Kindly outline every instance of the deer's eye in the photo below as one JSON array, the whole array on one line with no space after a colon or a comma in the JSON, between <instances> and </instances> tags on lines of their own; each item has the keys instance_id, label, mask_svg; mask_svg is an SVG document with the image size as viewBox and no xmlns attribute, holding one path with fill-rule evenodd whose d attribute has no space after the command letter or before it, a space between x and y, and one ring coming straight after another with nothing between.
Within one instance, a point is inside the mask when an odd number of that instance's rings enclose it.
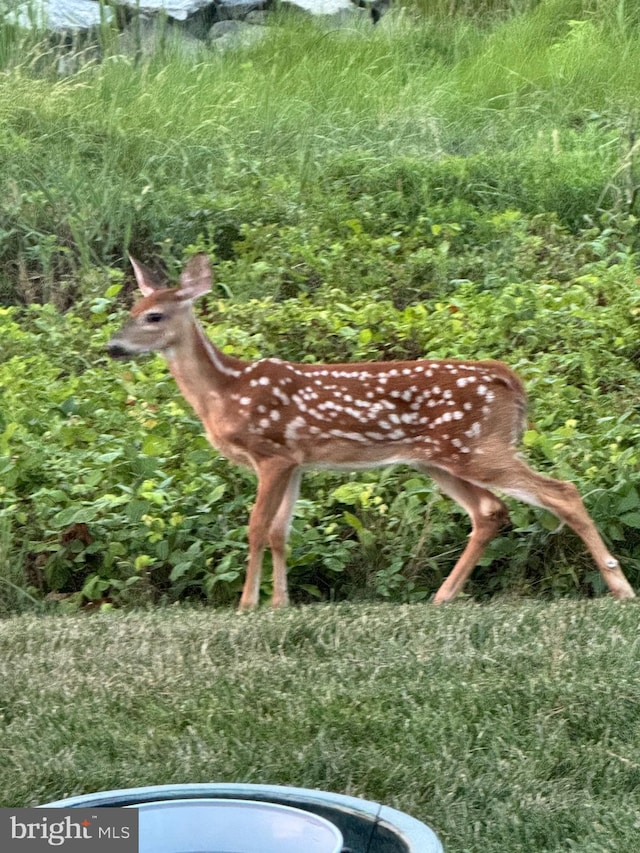
<instances>
[{"instance_id":1,"label":"deer's eye","mask_svg":"<svg viewBox=\"0 0 640 853\"><path fill-rule=\"evenodd\" d=\"M150 312L145 315L145 321L152 324L156 324L162 321L164 317L163 313L159 312Z\"/></svg>"}]
</instances>

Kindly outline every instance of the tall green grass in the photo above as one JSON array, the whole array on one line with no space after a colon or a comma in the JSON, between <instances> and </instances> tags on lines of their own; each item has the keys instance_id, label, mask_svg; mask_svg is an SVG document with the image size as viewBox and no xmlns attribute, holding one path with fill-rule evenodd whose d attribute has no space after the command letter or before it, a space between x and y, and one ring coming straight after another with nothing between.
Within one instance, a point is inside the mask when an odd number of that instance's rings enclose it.
<instances>
[{"instance_id":1,"label":"tall green grass","mask_svg":"<svg viewBox=\"0 0 640 853\"><path fill-rule=\"evenodd\" d=\"M103 62L88 64L69 77L41 73L42 46L15 54L6 26L0 26L0 119L1 190L6 201L0 219L0 288L14 294L18 257L47 297L56 282L94 264L117 264L128 247L150 254L173 242L177 253L189 237L185 222L204 209L213 221L232 209L238 222L287 218L297 222L302 204L326 210L339 202L331 176L349 154L353 172L371 177L372 207L377 205L376 175L405 158L432 166L436 186L441 180L437 166L453 158L490 156L484 170L491 173L491 206L558 211L572 226L594 210L607 185L617 182L637 124L640 101L640 32L633 14L620 2L617 15L604 3L550 0L539 4L522 4L507 18L420 16L410 8L376 28L333 29L293 18L281 21L261 43L220 54L207 50L187 56L171 45L141 63L118 54L114 44L106 47Z\"/></svg>"}]
</instances>

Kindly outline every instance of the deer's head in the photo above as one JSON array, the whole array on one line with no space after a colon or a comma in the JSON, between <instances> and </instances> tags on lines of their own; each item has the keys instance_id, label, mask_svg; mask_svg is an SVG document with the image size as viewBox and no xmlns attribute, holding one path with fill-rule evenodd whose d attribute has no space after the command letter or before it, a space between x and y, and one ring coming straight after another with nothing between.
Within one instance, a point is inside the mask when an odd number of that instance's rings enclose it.
<instances>
[{"instance_id":1,"label":"deer's head","mask_svg":"<svg viewBox=\"0 0 640 853\"><path fill-rule=\"evenodd\" d=\"M133 258L130 258L137 282L143 297L133 306L130 319L123 329L110 340L107 347L110 356L116 358L129 358L142 353L158 352L168 357L193 323L192 302L210 290L212 281L211 269L208 257L202 253L191 258L181 275L178 289L165 287L153 271Z\"/></svg>"}]
</instances>

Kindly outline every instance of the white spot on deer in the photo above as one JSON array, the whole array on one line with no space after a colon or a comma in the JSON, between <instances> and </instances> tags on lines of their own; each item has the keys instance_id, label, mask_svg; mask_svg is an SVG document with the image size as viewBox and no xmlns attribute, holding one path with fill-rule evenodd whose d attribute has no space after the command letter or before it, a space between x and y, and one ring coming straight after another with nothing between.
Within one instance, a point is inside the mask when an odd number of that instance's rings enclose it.
<instances>
[{"instance_id":1,"label":"white spot on deer","mask_svg":"<svg viewBox=\"0 0 640 853\"><path fill-rule=\"evenodd\" d=\"M464 415L462 411L458 410L457 410L452 413L454 420L459 420L463 419Z\"/></svg>"},{"instance_id":2,"label":"white spot on deer","mask_svg":"<svg viewBox=\"0 0 640 853\"><path fill-rule=\"evenodd\" d=\"M363 421L367 419L363 415L363 413L356 409L350 406L346 406L344 409L345 414L359 421Z\"/></svg>"},{"instance_id":3,"label":"white spot on deer","mask_svg":"<svg viewBox=\"0 0 640 853\"><path fill-rule=\"evenodd\" d=\"M266 429L270 427L271 423L269 419L267 418L263 418L259 420L259 425L261 429Z\"/></svg>"},{"instance_id":4,"label":"white spot on deer","mask_svg":"<svg viewBox=\"0 0 640 853\"><path fill-rule=\"evenodd\" d=\"M343 438L352 441L363 442L367 441L366 437L361 433L350 431L344 431L340 429L333 429L329 431L329 435L339 438Z\"/></svg>"},{"instance_id":5,"label":"white spot on deer","mask_svg":"<svg viewBox=\"0 0 640 853\"><path fill-rule=\"evenodd\" d=\"M276 409L275 409L271 411L270 416L271 420L277 423L280 419L280 412Z\"/></svg>"},{"instance_id":6,"label":"white spot on deer","mask_svg":"<svg viewBox=\"0 0 640 853\"><path fill-rule=\"evenodd\" d=\"M390 433L389 438L392 440L400 440L406 437L406 432L402 429L396 429Z\"/></svg>"},{"instance_id":7,"label":"white spot on deer","mask_svg":"<svg viewBox=\"0 0 640 853\"><path fill-rule=\"evenodd\" d=\"M240 405L245 407L250 405L252 401L252 398L248 396L243 396L239 398L239 403Z\"/></svg>"},{"instance_id":8,"label":"white spot on deer","mask_svg":"<svg viewBox=\"0 0 640 853\"><path fill-rule=\"evenodd\" d=\"M297 416L286 425L284 436L286 441L292 443L296 441L300 437L298 433L307 426L307 421L301 416Z\"/></svg>"},{"instance_id":9,"label":"white spot on deer","mask_svg":"<svg viewBox=\"0 0 640 853\"><path fill-rule=\"evenodd\" d=\"M344 410L342 406L335 402L331 400L326 400L318 405L318 410L326 410L332 412L341 412Z\"/></svg>"},{"instance_id":10,"label":"white spot on deer","mask_svg":"<svg viewBox=\"0 0 640 853\"><path fill-rule=\"evenodd\" d=\"M284 405L290 405L290 397L279 388L275 386L272 392L273 396L277 399Z\"/></svg>"},{"instance_id":11,"label":"white spot on deer","mask_svg":"<svg viewBox=\"0 0 640 853\"><path fill-rule=\"evenodd\" d=\"M477 389L477 394L484 397L487 393L487 389L486 385L482 384L480 384Z\"/></svg>"},{"instance_id":12,"label":"white spot on deer","mask_svg":"<svg viewBox=\"0 0 640 853\"><path fill-rule=\"evenodd\" d=\"M481 426L479 422L474 422L469 429L465 431L465 435L470 438L476 438L480 436L481 432Z\"/></svg>"}]
</instances>

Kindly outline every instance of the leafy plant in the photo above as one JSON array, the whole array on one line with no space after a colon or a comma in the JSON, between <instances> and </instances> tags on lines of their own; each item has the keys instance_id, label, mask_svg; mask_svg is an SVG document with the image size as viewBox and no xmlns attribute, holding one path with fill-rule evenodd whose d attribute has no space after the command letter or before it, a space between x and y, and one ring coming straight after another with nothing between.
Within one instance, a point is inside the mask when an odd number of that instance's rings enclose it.
<instances>
[{"instance_id":1,"label":"leafy plant","mask_svg":"<svg viewBox=\"0 0 640 853\"><path fill-rule=\"evenodd\" d=\"M217 456L205 441L199 421L187 408L159 358L122 367L108 362L103 351L105 338L122 320L117 307L120 285L105 278L105 292L62 316L49 306L1 310L0 323L5 359L0 366L1 411L0 432L0 500L5 566L21 565L27 596L66 595L75 603L104 600L126 602L195 597L230 603L242 585L246 547L246 523L256 487L252 476ZM496 289L468 282L422 303L398 308L382 294L353 296L327 284L296 300L210 301L204 309L211 335L224 350L243 357L275 355L296 360L355 360L421 357L505 358L521 371L533 398L530 427L524 436L524 447L537 468L577 483L597 524L624 562L632 581L639 576L638 467L640 377L636 328L639 306L633 267L589 259L582 275L568 281L512 284ZM308 474L292 532L290 562L293 593L301 599L365 594L403 600L427 598L451 568L467 537L468 520L434 492L429 482L401 469L346 477L324 473ZM479 594L505 588L547 593L566 592L580 585L600 589L591 564L572 534L557 531L556 520L514 503L514 530L492 543L470 589Z\"/></svg>"}]
</instances>

